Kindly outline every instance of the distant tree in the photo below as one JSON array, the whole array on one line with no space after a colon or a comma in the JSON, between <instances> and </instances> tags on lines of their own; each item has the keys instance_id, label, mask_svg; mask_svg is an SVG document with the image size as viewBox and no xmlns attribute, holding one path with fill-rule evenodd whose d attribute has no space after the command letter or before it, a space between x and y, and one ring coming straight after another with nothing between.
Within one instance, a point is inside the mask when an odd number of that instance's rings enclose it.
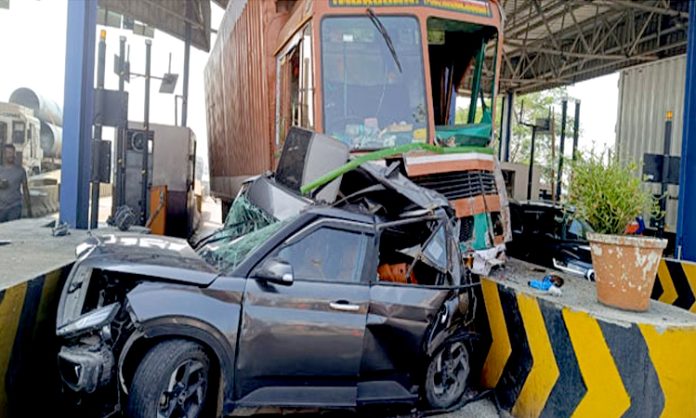
<instances>
[{"instance_id":1,"label":"distant tree","mask_svg":"<svg viewBox=\"0 0 696 418\"><path fill-rule=\"evenodd\" d=\"M519 122L533 123L537 119L549 117L551 111L552 127L555 137L553 142L550 133L537 133L535 144L535 166L540 169L541 182L549 186L553 183L558 164L560 140L562 99L568 95L565 86L553 89L519 96L515 98L514 114L510 147L510 162L529 164L531 145L532 128L523 125ZM572 148L573 120L572 114L573 110L572 102L569 102L566 123L566 132L565 155L570 156ZM556 147L555 158L552 159L552 142ZM499 116L503 112L498 112Z\"/></svg>"}]
</instances>

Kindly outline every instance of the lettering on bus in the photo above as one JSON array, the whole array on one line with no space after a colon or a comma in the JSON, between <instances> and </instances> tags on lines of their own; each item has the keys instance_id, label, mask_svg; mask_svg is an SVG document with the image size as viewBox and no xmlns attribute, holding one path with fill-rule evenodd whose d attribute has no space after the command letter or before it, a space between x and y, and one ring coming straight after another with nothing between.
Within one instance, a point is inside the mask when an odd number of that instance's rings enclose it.
<instances>
[{"instance_id":1,"label":"lettering on bus","mask_svg":"<svg viewBox=\"0 0 696 418\"><path fill-rule=\"evenodd\" d=\"M492 15L489 1L481 0L330 0L331 7L393 7L416 6L434 8L444 10L453 11L480 16L489 17L493 16Z\"/></svg>"}]
</instances>

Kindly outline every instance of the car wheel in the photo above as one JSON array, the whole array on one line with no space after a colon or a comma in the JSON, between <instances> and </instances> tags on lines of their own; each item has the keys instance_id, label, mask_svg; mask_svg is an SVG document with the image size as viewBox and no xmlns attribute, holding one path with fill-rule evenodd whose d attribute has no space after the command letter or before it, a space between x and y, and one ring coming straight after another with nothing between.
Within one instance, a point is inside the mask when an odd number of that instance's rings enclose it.
<instances>
[{"instance_id":1,"label":"car wheel","mask_svg":"<svg viewBox=\"0 0 696 418\"><path fill-rule=\"evenodd\" d=\"M203 348L198 344L183 340L169 340L161 343L152 348L146 355L138 367L131 383L127 405L127 416L131 418L189 418L200 417L206 408L208 398L210 361Z\"/></svg>"},{"instance_id":2,"label":"car wheel","mask_svg":"<svg viewBox=\"0 0 696 418\"><path fill-rule=\"evenodd\" d=\"M426 373L425 392L426 398L431 407L441 409L445 409L452 406L461 399L467 387L467 381L470 373L469 356L466 348L462 342L456 342L446 345L431 359Z\"/></svg>"}]
</instances>

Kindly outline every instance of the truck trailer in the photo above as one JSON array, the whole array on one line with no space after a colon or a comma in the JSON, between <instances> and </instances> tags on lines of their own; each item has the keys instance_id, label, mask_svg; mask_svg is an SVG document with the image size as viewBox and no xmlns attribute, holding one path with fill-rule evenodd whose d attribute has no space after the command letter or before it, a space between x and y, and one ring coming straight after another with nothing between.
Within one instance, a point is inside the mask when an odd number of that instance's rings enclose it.
<instances>
[{"instance_id":1,"label":"truck trailer","mask_svg":"<svg viewBox=\"0 0 696 418\"><path fill-rule=\"evenodd\" d=\"M205 70L205 85L212 194L223 200L223 208L228 207L247 178L273 170L290 128L296 126L330 135L348 145L353 159L380 150L387 164L399 160L402 172L419 185L436 190L448 198L461 222L460 241L473 250L500 248L510 237L506 192L500 169L490 146L503 41L501 5L495 0L230 0Z\"/></svg>"}]
</instances>

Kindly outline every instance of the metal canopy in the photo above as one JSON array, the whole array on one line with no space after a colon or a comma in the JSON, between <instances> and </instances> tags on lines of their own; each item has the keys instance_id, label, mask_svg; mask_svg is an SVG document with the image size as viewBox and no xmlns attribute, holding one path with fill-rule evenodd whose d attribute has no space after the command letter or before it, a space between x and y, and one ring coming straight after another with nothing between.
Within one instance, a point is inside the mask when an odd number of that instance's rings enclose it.
<instances>
[{"instance_id":1,"label":"metal canopy","mask_svg":"<svg viewBox=\"0 0 696 418\"><path fill-rule=\"evenodd\" d=\"M607 74L623 68L680 54L686 51L689 0L501 0L505 14L504 47L500 89L504 91L526 93L574 83Z\"/></svg>"},{"instance_id":2,"label":"metal canopy","mask_svg":"<svg viewBox=\"0 0 696 418\"><path fill-rule=\"evenodd\" d=\"M191 45L206 52L210 51L210 25L211 17L210 0L98 0L101 7L133 18L184 41L186 36L186 23L191 23Z\"/></svg>"}]
</instances>

